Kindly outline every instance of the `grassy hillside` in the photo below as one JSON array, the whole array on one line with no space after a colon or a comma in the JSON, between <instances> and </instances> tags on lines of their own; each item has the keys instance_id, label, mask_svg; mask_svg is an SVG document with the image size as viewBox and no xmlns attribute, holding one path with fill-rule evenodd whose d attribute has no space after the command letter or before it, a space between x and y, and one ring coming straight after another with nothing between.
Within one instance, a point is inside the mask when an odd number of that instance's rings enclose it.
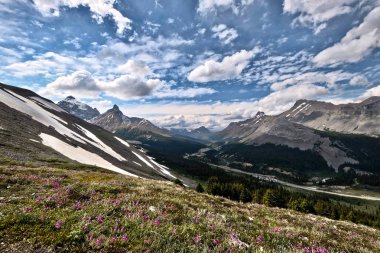
<instances>
[{"instance_id":1,"label":"grassy hillside","mask_svg":"<svg viewBox=\"0 0 380 253\"><path fill-rule=\"evenodd\" d=\"M224 198L206 195L166 182L130 178L115 174L82 170L65 170L54 168L30 168L10 165L0 167L0 252L55 252L159 252L378 252L380 248L380 231L352 223L335 221L312 215L306 215L285 209L271 208L255 204L244 204L230 201Z\"/></svg>"}]
</instances>

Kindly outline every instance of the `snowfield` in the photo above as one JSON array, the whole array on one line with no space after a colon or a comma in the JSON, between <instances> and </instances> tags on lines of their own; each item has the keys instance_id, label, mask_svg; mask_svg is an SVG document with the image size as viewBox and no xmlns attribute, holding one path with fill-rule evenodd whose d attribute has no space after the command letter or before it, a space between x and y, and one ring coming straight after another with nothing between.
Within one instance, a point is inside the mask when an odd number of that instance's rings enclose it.
<instances>
[{"instance_id":1,"label":"snowfield","mask_svg":"<svg viewBox=\"0 0 380 253\"><path fill-rule=\"evenodd\" d=\"M94 146L112 156L121 161L126 161L126 159L117 153L111 148L104 143L95 135L91 132L85 128L77 124L74 125L80 130L89 138L90 144Z\"/></svg>"},{"instance_id":2,"label":"snowfield","mask_svg":"<svg viewBox=\"0 0 380 253\"><path fill-rule=\"evenodd\" d=\"M94 165L100 167L128 176L137 177L137 176L133 174L119 168L115 166L98 155L85 150L80 147L74 147L50 135L42 133L38 136L42 139L42 144L43 144L52 148L63 155L71 159L83 164Z\"/></svg>"},{"instance_id":3,"label":"snowfield","mask_svg":"<svg viewBox=\"0 0 380 253\"><path fill-rule=\"evenodd\" d=\"M17 94L13 92L8 90L4 91L5 90L0 89L0 100L8 106L12 108L28 115L32 117L33 119L46 126L55 128L55 130L61 134L71 138L81 143L85 144L82 138L76 133L65 126L66 122L55 115L45 110L34 102Z\"/></svg>"}]
</instances>

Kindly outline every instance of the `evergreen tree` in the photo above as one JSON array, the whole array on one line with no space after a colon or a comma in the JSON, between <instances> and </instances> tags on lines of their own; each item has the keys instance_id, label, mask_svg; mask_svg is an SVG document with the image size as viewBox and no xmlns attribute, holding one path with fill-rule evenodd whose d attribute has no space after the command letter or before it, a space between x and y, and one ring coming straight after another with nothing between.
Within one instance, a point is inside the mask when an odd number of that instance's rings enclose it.
<instances>
[{"instance_id":1,"label":"evergreen tree","mask_svg":"<svg viewBox=\"0 0 380 253\"><path fill-rule=\"evenodd\" d=\"M198 184L196 187L196 191L200 193L203 193L204 191L204 190L203 186L199 183Z\"/></svg>"},{"instance_id":2,"label":"evergreen tree","mask_svg":"<svg viewBox=\"0 0 380 253\"><path fill-rule=\"evenodd\" d=\"M244 203L250 202L252 201L252 197L250 192L249 192L247 188L244 188L240 194L240 201Z\"/></svg>"}]
</instances>

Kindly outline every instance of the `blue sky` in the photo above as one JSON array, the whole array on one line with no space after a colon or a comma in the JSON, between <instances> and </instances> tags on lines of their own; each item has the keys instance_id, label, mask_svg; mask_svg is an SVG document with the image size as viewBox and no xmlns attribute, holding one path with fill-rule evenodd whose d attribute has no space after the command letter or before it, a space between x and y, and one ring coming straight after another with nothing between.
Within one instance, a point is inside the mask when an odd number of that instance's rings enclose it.
<instances>
[{"instance_id":1,"label":"blue sky","mask_svg":"<svg viewBox=\"0 0 380 253\"><path fill-rule=\"evenodd\" d=\"M0 73L2 82L31 89L55 101L71 95L103 111L111 107L114 103L118 104L126 115L144 117L161 126L194 128L203 125L215 129L223 127L230 122L251 117L258 111L275 114L287 109L298 99L318 99L338 103L359 101L374 95L380 96L380 0L283 0L116 0L0 0Z\"/></svg>"}]
</instances>

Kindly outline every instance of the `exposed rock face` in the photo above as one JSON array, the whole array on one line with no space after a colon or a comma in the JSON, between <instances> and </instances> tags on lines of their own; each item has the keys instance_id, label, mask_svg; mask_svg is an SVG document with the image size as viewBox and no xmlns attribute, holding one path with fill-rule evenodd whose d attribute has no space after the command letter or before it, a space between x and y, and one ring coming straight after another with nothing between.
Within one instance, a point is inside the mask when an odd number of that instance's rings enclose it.
<instances>
[{"instance_id":1,"label":"exposed rock face","mask_svg":"<svg viewBox=\"0 0 380 253\"><path fill-rule=\"evenodd\" d=\"M360 103L354 103L338 105L324 102L303 100L297 101L295 105L289 110L278 116L293 122L296 122L314 129L334 131L339 132L346 133L363 134L371 136L380 136L380 97L372 97Z\"/></svg>"},{"instance_id":2,"label":"exposed rock face","mask_svg":"<svg viewBox=\"0 0 380 253\"><path fill-rule=\"evenodd\" d=\"M99 112L96 108L93 108L88 105L77 100L73 97L72 96L68 96L67 98L59 102L58 103L58 107L59 106L67 112L77 117L85 120L89 120L101 114Z\"/></svg>"}]
</instances>

